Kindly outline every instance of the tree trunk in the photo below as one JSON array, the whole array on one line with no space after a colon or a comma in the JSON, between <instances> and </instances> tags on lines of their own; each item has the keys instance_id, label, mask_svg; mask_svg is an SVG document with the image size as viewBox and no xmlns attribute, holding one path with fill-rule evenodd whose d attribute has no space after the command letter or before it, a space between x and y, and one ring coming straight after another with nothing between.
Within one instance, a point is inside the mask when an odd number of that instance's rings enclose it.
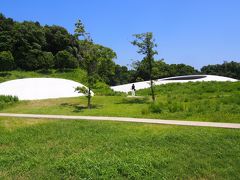
<instances>
[{"instance_id":1,"label":"tree trunk","mask_svg":"<svg viewBox=\"0 0 240 180\"><path fill-rule=\"evenodd\" d=\"M88 92L88 109L91 109L91 89L89 87Z\"/></svg>"},{"instance_id":2,"label":"tree trunk","mask_svg":"<svg viewBox=\"0 0 240 180\"><path fill-rule=\"evenodd\" d=\"M151 93L153 102L155 102L155 98L154 87L152 86L154 86L152 78L152 59L150 55L149 56L149 60L148 58L149 66L149 73L150 79Z\"/></svg>"},{"instance_id":3,"label":"tree trunk","mask_svg":"<svg viewBox=\"0 0 240 180\"><path fill-rule=\"evenodd\" d=\"M151 91L152 99L154 103L155 101L155 96L153 84L153 80L151 79L150 78Z\"/></svg>"}]
</instances>

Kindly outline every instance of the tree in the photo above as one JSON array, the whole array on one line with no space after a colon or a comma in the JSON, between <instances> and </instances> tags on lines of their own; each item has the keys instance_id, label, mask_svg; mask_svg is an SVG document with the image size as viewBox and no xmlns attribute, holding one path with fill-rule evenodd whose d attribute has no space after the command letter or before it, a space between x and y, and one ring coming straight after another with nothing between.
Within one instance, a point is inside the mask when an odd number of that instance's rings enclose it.
<instances>
[{"instance_id":1,"label":"tree","mask_svg":"<svg viewBox=\"0 0 240 180\"><path fill-rule=\"evenodd\" d=\"M51 52L45 52L38 49L31 49L33 50L29 50L24 57L18 60L19 66L21 69L26 70L34 70L45 69L49 69L53 67L54 65L54 58Z\"/></svg>"},{"instance_id":2,"label":"tree","mask_svg":"<svg viewBox=\"0 0 240 180\"><path fill-rule=\"evenodd\" d=\"M15 59L17 66L25 70L34 70L38 68L37 62L34 61L37 61L30 58L32 57L39 53L39 51L42 51L42 47L46 46L45 34L42 27L41 27L39 23L25 21L22 23L15 23L13 29L14 42L13 49L12 53ZM28 65L28 61L25 59L30 59L31 62L34 62L34 66L30 67L32 64ZM25 63L24 65L21 63ZM26 69L23 67L27 67Z\"/></svg>"},{"instance_id":3,"label":"tree","mask_svg":"<svg viewBox=\"0 0 240 180\"><path fill-rule=\"evenodd\" d=\"M44 50L47 51L52 52L54 56L55 55L60 51L66 50L66 49L70 47L72 48L72 45L74 40L71 36L66 29L60 26L52 25L54 26L45 26L44 29L46 40L46 46L44 46Z\"/></svg>"},{"instance_id":4,"label":"tree","mask_svg":"<svg viewBox=\"0 0 240 180\"><path fill-rule=\"evenodd\" d=\"M96 54L97 50L96 46L94 46L93 42L90 36L85 30L85 28L83 24L79 19L75 25L75 36L78 38L83 38L83 40L79 41L79 45L80 49L79 50L79 54L81 58L81 64L82 68L86 70L87 74L87 84L88 88L87 92L88 104L88 109L91 109L91 97L92 99L91 91L94 86L96 82L97 74L97 59ZM82 88L77 87L76 90L85 94L86 94L86 91Z\"/></svg>"},{"instance_id":5,"label":"tree","mask_svg":"<svg viewBox=\"0 0 240 180\"><path fill-rule=\"evenodd\" d=\"M55 68L63 70L64 69L73 69L78 67L79 65L78 61L77 60L72 54L65 50L64 51L60 51L56 54L54 60L55 58Z\"/></svg>"},{"instance_id":6,"label":"tree","mask_svg":"<svg viewBox=\"0 0 240 180\"><path fill-rule=\"evenodd\" d=\"M42 52L40 57L39 58L39 69L43 69L47 70L53 68L54 66L54 57L52 53L50 52Z\"/></svg>"},{"instance_id":7,"label":"tree","mask_svg":"<svg viewBox=\"0 0 240 180\"><path fill-rule=\"evenodd\" d=\"M100 78L106 83L109 84L110 82L111 77L114 76L114 68L115 64L113 60L115 57L116 59L116 53L111 49L97 44L93 44L94 48L93 47L94 53L93 51L95 60L96 58L97 64L97 73Z\"/></svg>"},{"instance_id":8,"label":"tree","mask_svg":"<svg viewBox=\"0 0 240 180\"><path fill-rule=\"evenodd\" d=\"M131 42L133 45L138 47L138 51L136 51L140 54L145 55L144 60L145 62L146 60L146 66L148 70L150 82L151 92L153 102L155 102L155 96L154 89L153 85L154 86L152 74L154 59L154 54L155 56L158 52L155 50L153 49L158 46L155 44L155 40L153 38L153 34L150 32L146 32L148 33L136 34L134 36L136 39L132 42Z\"/></svg>"},{"instance_id":9,"label":"tree","mask_svg":"<svg viewBox=\"0 0 240 180\"><path fill-rule=\"evenodd\" d=\"M13 19L9 18L7 18L2 14L0 12L0 51L12 51L13 49L14 42L13 33L12 28L13 30L14 23Z\"/></svg>"},{"instance_id":10,"label":"tree","mask_svg":"<svg viewBox=\"0 0 240 180\"><path fill-rule=\"evenodd\" d=\"M12 70L16 67L15 64L14 59L11 52L9 51L4 51L0 52L0 71L7 71Z\"/></svg>"},{"instance_id":11,"label":"tree","mask_svg":"<svg viewBox=\"0 0 240 180\"><path fill-rule=\"evenodd\" d=\"M110 77L110 83L108 83L112 86L123 84L126 84L130 82L131 73L130 72L126 66L121 66L117 64L116 64L114 68L114 75Z\"/></svg>"}]
</instances>

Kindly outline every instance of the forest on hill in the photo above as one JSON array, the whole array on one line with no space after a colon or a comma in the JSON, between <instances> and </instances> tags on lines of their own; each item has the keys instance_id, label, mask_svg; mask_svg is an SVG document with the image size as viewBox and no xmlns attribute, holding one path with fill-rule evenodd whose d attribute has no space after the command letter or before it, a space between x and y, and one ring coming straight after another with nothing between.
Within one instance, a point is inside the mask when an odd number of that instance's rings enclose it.
<instances>
[{"instance_id":1,"label":"forest on hill","mask_svg":"<svg viewBox=\"0 0 240 180\"><path fill-rule=\"evenodd\" d=\"M99 81L104 82L109 85L116 85L144 80L148 80L149 76L145 60L136 61L132 64L132 68L128 69L127 67L116 64L114 60L116 59L117 55L111 48L100 45L93 42L89 44L84 43L77 32L77 31L73 34L70 33L63 27L55 25L50 26L46 25L42 26L39 22L26 21L22 22L18 22L6 17L0 13L0 72L16 70L27 71L37 71L42 70L47 71L53 69L61 71L80 68L81 69L86 70L86 65L87 59L95 59L97 63L95 64L96 74L95 78ZM225 76L240 79L240 63L232 61L224 63L220 65L210 65L202 67L200 71L191 66L183 64L168 64L163 59L154 61L152 74L155 79L173 76L197 74L212 74ZM74 25L77 27L77 23ZM92 52L87 54L86 52Z\"/></svg>"}]
</instances>

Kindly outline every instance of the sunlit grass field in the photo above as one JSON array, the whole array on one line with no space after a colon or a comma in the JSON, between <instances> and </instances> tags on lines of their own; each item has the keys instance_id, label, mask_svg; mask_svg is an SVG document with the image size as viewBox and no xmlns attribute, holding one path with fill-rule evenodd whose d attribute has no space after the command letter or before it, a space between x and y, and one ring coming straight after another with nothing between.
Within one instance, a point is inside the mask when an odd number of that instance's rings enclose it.
<instances>
[{"instance_id":1,"label":"sunlit grass field","mask_svg":"<svg viewBox=\"0 0 240 180\"><path fill-rule=\"evenodd\" d=\"M83 178L88 179L214 179L238 179L240 175L240 131L235 129L211 128L145 124L95 121L49 120L43 119L6 118L0 117L0 179L79 179ZM24 101L14 102L3 107L0 112L44 114L115 116L172 119L202 121L229 122L240 122L240 82L232 83L228 82L222 83L210 82L212 83L198 83L172 84L155 87L157 101L153 105L148 89L137 91L138 98L129 97L125 95L111 96L93 96L93 108L90 110L86 108L87 101L86 97L54 99L31 101Z\"/></svg>"},{"instance_id":2,"label":"sunlit grass field","mask_svg":"<svg viewBox=\"0 0 240 180\"><path fill-rule=\"evenodd\" d=\"M227 82L223 83L209 82L203 83L170 84L162 86L156 86L157 102L153 105L151 102L148 89L139 91L137 91L137 95L142 97L135 98L124 96L93 96L93 107L90 111L86 108L87 100L85 97L54 99L31 101L22 101L4 109L0 112L21 113L46 114L82 115L107 116L138 117L145 118L175 119L180 120L206 121L221 122L240 122L240 82L233 83Z\"/></svg>"},{"instance_id":3,"label":"sunlit grass field","mask_svg":"<svg viewBox=\"0 0 240 180\"><path fill-rule=\"evenodd\" d=\"M75 121L64 121L33 119L0 118L0 177L4 179L77 179L83 178L90 179L137 179L141 178L160 179L238 179L240 175L240 131L228 129L191 127L160 125L138 124L134 123Z\"/></svg>"}]
</instances>

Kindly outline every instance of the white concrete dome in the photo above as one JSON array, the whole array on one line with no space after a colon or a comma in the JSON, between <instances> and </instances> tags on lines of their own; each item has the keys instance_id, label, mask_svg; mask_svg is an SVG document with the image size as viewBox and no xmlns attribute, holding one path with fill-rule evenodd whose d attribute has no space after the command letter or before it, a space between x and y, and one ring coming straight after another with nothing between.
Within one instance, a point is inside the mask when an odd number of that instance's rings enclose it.
<instances>
[{"instance_id":1,"label":"white concrete dome","mask_svg":"<svg viewBox=\"0 0 240 180\"><path fill-rule=\"evenodd\" d=\"M188 75L184 76L180 76L165 78L155 80L154 83L155 85L159 85L171 83L179 83L192 82L211 81L217 81L224 82L228 81L233 82L239 81L238 80L231 78L221 76L211 75ZM131 91L132 84L136 85L135 86L135 89L138 90L148 88L150 87L150 81L145 81L141 82L138 82L121 85L115 86L110 87L115 91L119 92L123 92L127 93Z\"/></svg>"},{"instance_id":2,"label":"white concrete dome","mask_svg":"<svg viewBox=\"0 0 240 180\"><path fill-rule=\"evenodd\" d=\"M76 92L75 93L75 88L79 86L80 87L85 86L80 83L70 80L55 78L24 78L26 79L21 79L13 80L1 83L0 84L0 95L9 95L16 96L21 100L30 100L47 99L54 98L73 97L84 96L84 94Z\"/></svg>"}]
</instances>

